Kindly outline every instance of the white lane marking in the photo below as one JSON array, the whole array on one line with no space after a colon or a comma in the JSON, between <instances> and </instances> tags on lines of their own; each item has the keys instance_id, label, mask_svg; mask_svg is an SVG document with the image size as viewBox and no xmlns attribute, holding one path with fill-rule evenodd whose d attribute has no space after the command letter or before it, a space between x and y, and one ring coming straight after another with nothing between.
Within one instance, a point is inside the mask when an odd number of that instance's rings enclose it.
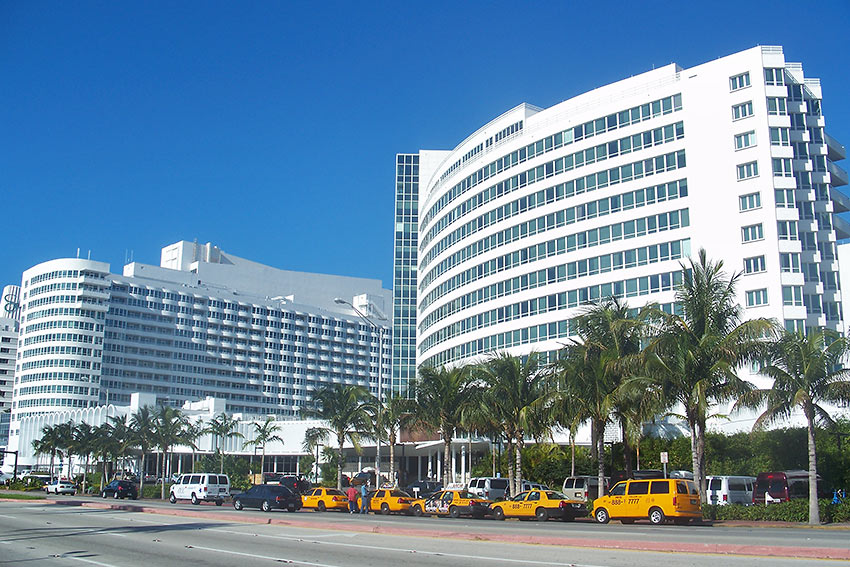
<instances>
[{"instance_id":1,"label":"white lane marking","mask_svg":"<svg viewBox=\"0 0 850 567\"><path fill-rule=\"evenodd\" d=\"M463 559L485 560L508 563L570 567L606 567L601 565L556 562L506 558L490 556L472 555L399 548L371 545L357 544L341 542L320 541L309 538L261 534L251 534L236 531L219 529L208 529L204 530L239 535L254 535L261 537L327 545L405 553L413 553L421 555L440 556Z\"/></svg>"},{"instance_id":2,"label":"white lane marking","mask_svg":"<svg viewBox=\"0 0 850 567\"><path fill-rule=\"evenodd\" d=\"M343 567L345 566L306 561L254 554L221 549L190 545L189 548L204 550L218 553L222 553L258 559L265 559L277 562L304 565L308 565L314 567Z\"/></svg>"},{"instance_id":3,"label":"white lane marking","mask_svg":"<svg viewBox=\"0 0 850 567\"><path fill-rule=\"evenodd\" d=\"M17 517L12 516L8 515L0 514L0 517L4 518L13 519L17 519Z\"/></svg>"},{"instance_id":4,"label":"white lane marking","mask_svg":"<svg viewBox=\"0 0 850 567\"><path fill-rule=\"evenodd\" d=\"M98 532L107 535L119 537L128 537L127 534L120 533L114 532Z\"/></svg>"},{"instance_id":5,"label":"white lane marking","mask_svg":"<svg viewBox=\"0 0 850 567\"><path fill-rule=\"evenodd\" d=\"M90 564L97 565L103 567L117 567L117 566L88 559L71 555L62 554L57 557L65 559L70 559Z\"/></svg>"},{"instance_id":6,"label":"white lane marking","mask_svg":"<svg viewBox=\"0 0 850 567\"><path fill-rule=\"evenodd\" d=\"M0 544L9 545L13 544L11 543L13 542L5 541L0 541Z\"/></svg>"}]
</instances>

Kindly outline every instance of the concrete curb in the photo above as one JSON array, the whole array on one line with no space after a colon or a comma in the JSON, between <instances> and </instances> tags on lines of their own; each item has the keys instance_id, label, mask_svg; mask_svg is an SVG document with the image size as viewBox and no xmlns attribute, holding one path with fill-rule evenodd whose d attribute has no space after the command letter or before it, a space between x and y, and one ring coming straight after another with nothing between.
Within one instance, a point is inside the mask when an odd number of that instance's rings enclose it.
<instances>
[{"instance_id":1,"label":"concrete curb","mask_svg":"<svg viewBox=\"0 0 850 567\"><path fill-rule=\"evenodd\" d=\"M605 540L562 536L541 536L505 533L492 534L486 533L460 532L455 530L436 530L379 525L349 525L331 522L300 521L295 518L258 517L245 515L234 512L175 509L132 503L119 503L46 499L37 501L25 500L21 502L37 502L97 509L116 510L251 524L277 525L320 530L332 530L416 537L452 539L470 541L488 541L507 543L637 551L666 552L814 559L850 560L850 549L730 544L714 544L642 541Z\"/></svg>"}]
</instances>

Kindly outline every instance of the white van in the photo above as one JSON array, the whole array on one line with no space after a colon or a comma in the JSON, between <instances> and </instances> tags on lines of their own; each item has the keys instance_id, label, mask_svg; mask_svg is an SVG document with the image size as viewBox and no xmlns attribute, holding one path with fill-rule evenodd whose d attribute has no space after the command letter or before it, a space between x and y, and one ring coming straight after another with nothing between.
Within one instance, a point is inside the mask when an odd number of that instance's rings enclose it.
<instances>
[{"instance_id":1,"label":"white van","mask_svg":"<svg viewBox=\"0 0 850 567\"><path fill-rule=\"evenodd\" d=\"M599 491L599 487L598 476L585 476L566 477L562 487L562 491L568 499L585 501L586 502L594 500L600 496ZM606 485L603 494L607 492L609 480L606 476L605 481Z\"/></svg>"},{"instance_id":2,"label":"white van","mask_svg":"<svg viewBox=\"0 0 850 567\"><path fill-rule=\"evenodd\" d=\"M757 478L749 476L706 476L706 487L707 485L706 499L708 504L726 505L727 504L739 504L748 505L752 504L754 485Z\"/></svg>"},{"instance_id":3,"label":"white van","mask_svg":"<svg viewBox=\"0 0 850 567\"><path fill-rule=\"evenodd\" d=\"M170 489L169 501L173 504L181 499L190 501L196 505L203 501L214 501L217 506L221 506L226 498L230 498L230 482L228 476L224 474L202 473L188 473L180 475Z\"/></svg>"},{"instance_id":4,"label":"white van","mask_svg":"<svg viewBox=\"0 0 850 567\"><path fill-rule=\"evenodd\" d=\"M492 500L500 500L506 498L506 493L509 492L508 485L508 479L501 477L479 477L470 479L468 487L469 492L481 498Z\"/></svg>"}]
</instances>

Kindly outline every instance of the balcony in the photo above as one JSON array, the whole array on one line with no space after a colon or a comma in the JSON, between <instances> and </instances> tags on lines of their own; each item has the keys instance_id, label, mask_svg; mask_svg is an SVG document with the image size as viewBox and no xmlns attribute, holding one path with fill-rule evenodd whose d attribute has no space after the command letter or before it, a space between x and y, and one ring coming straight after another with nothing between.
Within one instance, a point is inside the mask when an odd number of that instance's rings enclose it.
<instances>
[{"instance_id":1,"label":"balcony","mask_svg":"<svg viewBox=\"0 0 850 567\"><path fill-rule=\"evenodd\" d=\"M845 146L827 133L825 133L824 136L828 151L827 157L832 161L839 161L844 159L847 157Z\"/></svg>"},{"instance_id":2,"label":"balcony","mask_svg":"<svg viewBox=\"0 0 850 567\"><path fill-rule=\"evenodd\" d=\"M838 215L833 215L833 227L835 231L836 237L839 240L850 238L850 222Z\"/></svg>"},{"instance_id":3,"label":"balcony","mask_svg":"<svg viewBox=\"0 0 850 567\"><path fill-rule=\"evenodd\" d=\"M848 185L848 173L842 168L838 166L834 163L832 161L828 161L827 164L831 179L831 183L834 187Z\"/></svg>"}]
</instances>

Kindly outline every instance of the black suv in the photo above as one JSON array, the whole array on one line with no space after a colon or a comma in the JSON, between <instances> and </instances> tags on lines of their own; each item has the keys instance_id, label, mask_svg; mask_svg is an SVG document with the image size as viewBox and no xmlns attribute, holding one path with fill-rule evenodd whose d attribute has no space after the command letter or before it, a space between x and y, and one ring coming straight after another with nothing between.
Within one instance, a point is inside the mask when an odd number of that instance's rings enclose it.
<instances>
[{"instance_id":1,"label":"black suv","mask_svg":"<svg viewBox=\"0 0 850 567\"><path fill-rule=\"evenodd\" d=\"M282 509L293 512L301 508L302 504L301 497L285 486L268 484L254 486L245 492L240 494L233 495L233 505L236 510L241 510L246 507L256 507L265 512L269 512L273 509Z\"/></svg>"},{"instance_id":2,"label":"black suv","mask_svg":"<svg viewBox=\"0 0 850 567\"><path fill-rule=\"evenodd\" d=\"M111 496L117 499L123 499L125 498L138 499L138 490L135 484L127 480L114 480L105 486L101 493L102 499Z\"/></svg>"}]
</instances>

